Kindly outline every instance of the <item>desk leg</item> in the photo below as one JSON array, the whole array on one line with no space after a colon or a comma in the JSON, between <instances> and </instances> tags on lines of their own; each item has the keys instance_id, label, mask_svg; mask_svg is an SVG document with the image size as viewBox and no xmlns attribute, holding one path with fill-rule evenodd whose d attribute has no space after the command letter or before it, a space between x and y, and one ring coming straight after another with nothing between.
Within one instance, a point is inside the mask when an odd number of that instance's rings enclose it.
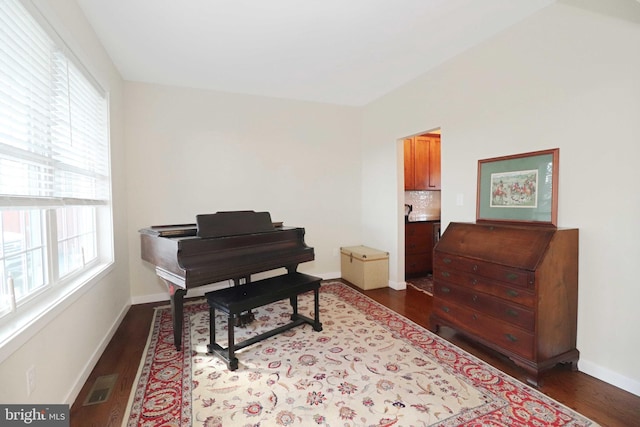
<instances>
[{"instance_id":1,"label":"desk leg","mask_svg":"<svg viewBox=\"0 0 640 427\"><path fill-rule=\"evenodd\" d=\"M178 287L170 282L166 282L169 289L170 298L173 323L174 341L177 350L181 351L181 344L183 321L183 299L186 293L185 289Z\"/></svg>"}]
</instances>

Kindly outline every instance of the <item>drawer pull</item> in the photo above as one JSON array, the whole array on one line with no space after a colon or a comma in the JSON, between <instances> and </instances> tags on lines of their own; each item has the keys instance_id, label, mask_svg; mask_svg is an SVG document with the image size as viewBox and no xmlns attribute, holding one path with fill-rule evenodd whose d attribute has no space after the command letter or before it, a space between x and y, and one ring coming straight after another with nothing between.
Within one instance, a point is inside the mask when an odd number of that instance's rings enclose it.
<instances>
[{"instance_id":1,"label":"drawer pull","mask_svg":"<svg viewBox=\"0 0 640 427\"><path fill-rule=\"evenodd\" d=\"M449 313L450 311L449 307L443 306L442 309L445 313Z\"/></svg>"},{"instance_id":2,"label":"drawer pull","mask_svg":"<svg viewBox=\"0 0 640 427\"><path fill-rule=\"evenodd\" d=\"M444 277L448 277L446 278L450 277L450 273L446 271L444 271L440 274Z\"/></svg>"},{"instance_id":3,"label":"drawer pull","mask_svg":"<svg viewBox=\"0 0 640 427\"><path fill-rule=\"evenodd\" d=\"M473 285L477 285L478 282L477 279L473 278L472 280L471 278L471 284Z\"/></svg>"},{"instance_id":4,"label":"drawer pull","mask_svg":"<svg viewBox=\"0 0 640 427\"><path fill-rule=\"evenodd\" d=\"M451 291L452 290L448 287L444 286L439 289L444 293L450 293Z\"/></svg>"},{"instance_id":5,"label":"drawer pull","mask_svg":"<svg viewBox=\"0 0 640 427\"><path fill-rule=\"evenodd\" d=\"M519 339L511 334L505 334L505 336L509 341L513 342L517 342L518 340Z\"/></svg>"},{"instance_id":6,"label":"drawer pull","mask_svg":"<svg viewBox=\"0 0 640 427\"><path fill-rule=\"evenodd\" d=\"M519 294L516 290L510 289L506 291L507 295L511 296L512 297L517 297Z\"/></svg>"},{"instance_id":7,"label":"drawer pull","mask_svg":"<svg viewBox=\"0 0 640 427\"><path fill-rule=\"evenodd\" d=\"M519 316L519 312L516 310L509 308L510 309L506 309L506 314L512 317L517 317Z\"/></svg>"},{"instance_id":8,"label":"drawer pull","mask_svg":"<svg viewBox=\"0 0 640 427\"><path fill-rule=\"evenodd\" d=\"M453 261L449 258L444 258L442 259L443 263L448 264L449 264Z\"/></svg>"},{"instance_id":9,"label":"drawer pull","mask_svg":"<svg viewBox=\"0 0 640 427\"><path fill-rule=\"evenodd\" d=\"M506 275L506 277L508 280L512 280L512 281L517 279L518 278L518 274L514 273L510 273Z\"/></svg>"},{"instance_id":10,"label":"drawer pull","mask_svg":"<svg viewBox=\"0 0 640 427\"><path fill-rule=\"evenodd\" d=\"M474 272L477 272L478 270L478 265L474 265L473 268L472 268Z\"/></svg>"},{"instance_id":11,"label":"drawer pull","mask_svg":"<svg viewBox=\"0 0 640 427\"><path fill-rule=\"evenodd\" d=\"M475 302L477 302L478 298L478 297L477 295L473 295L472 297L472 301Z\"/></svg>"},{"instance_id":12,"label":"drawer pull","mask_svg":"<svg viewBox=\"0 0 640 427\"><path fill-rule=\"evenodd\" d=\"M472 317L473 320L478 320L478 316L475 314L473 314Z\"/></svg>"}]
</instances>

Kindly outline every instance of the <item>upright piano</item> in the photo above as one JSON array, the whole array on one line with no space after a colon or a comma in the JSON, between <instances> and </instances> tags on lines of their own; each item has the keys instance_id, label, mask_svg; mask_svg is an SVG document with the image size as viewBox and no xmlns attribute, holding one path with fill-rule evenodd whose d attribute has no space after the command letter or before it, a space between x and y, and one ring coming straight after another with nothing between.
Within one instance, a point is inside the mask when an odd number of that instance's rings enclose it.
<instances>
[{"instance_id":1,"label":"upright piano","mask_svg":"<svg viewBox=\"0 0 640 427\"><path fill-rule=\"evenodd\" d=\"M141 238L141 258L154 265L156 273L167 285L171 302L175 347L180 350L181 346L183 319L183 299L189 289L226 280L232 280L236 287L251 281L251 275L284 267L289 274L295 272L299 264L314 260L314 249L306 245L304 239L305 229L300 227L287 227L279 223L273 223L269 212L239 211L231 211L212 214L196 215L196 224L167 225L153 226L139 230Z\"/></svg>"}]
</instances>

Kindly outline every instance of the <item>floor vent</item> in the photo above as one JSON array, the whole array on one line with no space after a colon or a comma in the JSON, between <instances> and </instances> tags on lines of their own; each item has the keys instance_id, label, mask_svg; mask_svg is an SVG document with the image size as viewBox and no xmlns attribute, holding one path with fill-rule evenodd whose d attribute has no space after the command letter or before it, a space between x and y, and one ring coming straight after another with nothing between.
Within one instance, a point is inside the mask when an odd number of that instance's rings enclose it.
<instances>
[{"instance_id":1,"label":"floor vent","mask_svg":"<svg viewBox=\"0 0 640 427\"><path fill-rule=\"evenodd\" d=\"M83 404L85 406L102 403L108 400L117 380L118 374L107 375L98 377L95 381Z\"/></svg>"}]
</instances>

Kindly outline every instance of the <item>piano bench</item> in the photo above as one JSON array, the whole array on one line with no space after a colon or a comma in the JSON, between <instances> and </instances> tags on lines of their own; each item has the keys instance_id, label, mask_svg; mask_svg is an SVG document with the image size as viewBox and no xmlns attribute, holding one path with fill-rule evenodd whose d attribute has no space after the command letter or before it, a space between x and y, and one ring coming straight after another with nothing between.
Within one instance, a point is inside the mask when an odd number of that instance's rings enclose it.
<instances>
[{"instance_id":1,"label":"piano bench","mask_svg":"<svg viewBox=\"0 0 640 427\"><path fill-rule=\"evenodd\" d=\"M319 292L321 279L304 273L294 272L246 284L209 292L205 294L210 308L210 342L208 346L208 351L221 357L226 363L230 371L238 369L238 360L235 356L235 351L243 348L304 323L310 324L315 331L322 331L322 325L319 318ZM248 339L236 344L234 336L235 321L243 312L275 302L289 298L293 311L291 322ZM215 322L215 310L220 310L228 315L228 347L224 348L216 343ZM297 296L310 291L314 291L314 320L298 313Z\"/></svg>"}]
</instances>

